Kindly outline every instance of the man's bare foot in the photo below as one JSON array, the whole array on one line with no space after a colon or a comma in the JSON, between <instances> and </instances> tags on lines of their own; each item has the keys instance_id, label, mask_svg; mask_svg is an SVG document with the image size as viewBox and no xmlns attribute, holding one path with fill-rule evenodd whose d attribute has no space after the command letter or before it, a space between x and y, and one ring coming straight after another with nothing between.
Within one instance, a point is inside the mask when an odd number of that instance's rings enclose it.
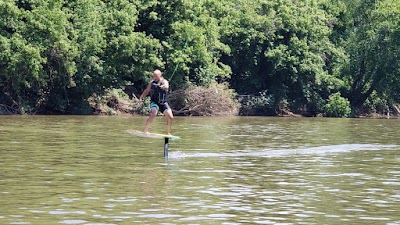
<instances>
[{"instance_id":1,"label":"man's bare foot","mask_svg":"<svg viewBox=\"0 0 400 225\"><path fill-rule=\"evenodd\" d=\"M147 135L148 133L149 135L149 131L148 130L144 130L143 133Z\"/></svg>"}]
</instances>

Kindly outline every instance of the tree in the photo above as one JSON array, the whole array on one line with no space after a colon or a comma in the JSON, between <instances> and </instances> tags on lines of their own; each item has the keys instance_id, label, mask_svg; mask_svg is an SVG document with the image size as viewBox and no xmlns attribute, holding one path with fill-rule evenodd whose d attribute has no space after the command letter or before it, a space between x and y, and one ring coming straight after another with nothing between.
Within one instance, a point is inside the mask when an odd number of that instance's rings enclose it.
<instances>
[{"instance_id":1,"label":"tree","mask_svg":"<svg viewBox=\"0 0 400 225\"><path fill-rule=\"evenodd\" d=\"M354 108L360 108L375 91L378 97L385 99L389 102L399 102L399 92L400 70L398 69L400 65L400 40L399 36L400 32L400 1L396 0L388 0L374 1L371 0L367 1L357 1L347 2L351 15L347 31L349 37L346 42L346 48L350 59L344 72L344 76L349 84L348 96Z\"/></svg>"},{"instance_id":2,"label":"tree","mask_svg":"<svg viewBox=\"0 0 400 225\"><path fill-rule=\"evenodd\" d=\"M323 108L324 100L333 93L337 92L343 83L338 76L337 67L344 58L343 49L337 47L331 40L333 25L336 21L335 14L326 10L326 1L272 1L260 0L251 2L238 0L230 3L224 2L227 12L222 39L231 49L230 53L222 57L222 61L231 67L233 72L231 83L233 87L241 93L252 94L265 91L272 94L277 103L287 101L292 109L310 111L314 114Z\"/></svg>"},{"instance_id":3,"label":"tree","mask_svg":"<svg viewBox=\"0 0 400 225\"><path fill-rule=\"evenodd\" d=\"M133 84L139 89L147 84L154 67L162 68L173 89L194 86L208 86L215 82L228 82L238 93L250 95L253 100L258 96L265 99L257 102L257 107L264 103L266 112L276 112L277 108L313 115L324 112L327 104L334 108L331 98L336 96L350 100L353 109L359 109L366 105L393 105L400 101L400 59L400 0L305 0L301 1L283 0L274 1L264 0L169 0L40 0L30 1L2 0L0 6L0 107L6 106L18 112L90 113L87 102L89 97L101 95L108 89L121 89L127 84Z\"/></svg>"},{"instance_id":4,"label":"tree","mask_svg":"<svg viewBox=\"0 0 400 225\"><path fill-rule=\"evenodd\" d=\"M37 1L33 3L22 1L6 1L0 3L1 16L0 29L1 34L0 39L0 61L1 59L0 70L2 75L0 79L0 86L2 86L2 98L9 104L18 108L19 113L23 113L53 102L55 98L68 102L68 97L65 92L65 88L70 84L71 78L76 72L75 64L73 60L76 54L76 50L69 39L69 24L67 16L62 10L63 1ZM63 107L65 103L59 104L59 101L56 105Z\"/></svg>"}]
</instances>

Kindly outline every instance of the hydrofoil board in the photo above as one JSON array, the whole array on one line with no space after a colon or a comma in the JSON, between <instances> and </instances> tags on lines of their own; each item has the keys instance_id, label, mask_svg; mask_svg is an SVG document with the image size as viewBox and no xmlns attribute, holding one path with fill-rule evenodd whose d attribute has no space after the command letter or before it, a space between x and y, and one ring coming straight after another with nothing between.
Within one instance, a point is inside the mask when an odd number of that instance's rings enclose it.
<instances>
[{"instance_id":1,"label":"hydrofoil board","mask_svg":"<svg viewBox=\"0 0 400 225\"><path fill-rule=\"evenodd\" d=\"M163 134L153 133L145 133L142 131L129 129L127 132L135 136L147 138L160 139L169 138L167 139L175 140L180 139L180 137L172 135Z\"/></svg>"}]
</instances>

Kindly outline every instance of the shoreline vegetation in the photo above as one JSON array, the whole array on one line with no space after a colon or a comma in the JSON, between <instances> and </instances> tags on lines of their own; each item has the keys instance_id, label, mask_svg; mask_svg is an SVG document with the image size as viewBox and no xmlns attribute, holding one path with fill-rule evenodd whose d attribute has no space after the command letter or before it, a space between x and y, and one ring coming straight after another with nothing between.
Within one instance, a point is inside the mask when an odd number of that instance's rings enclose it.
<instances>
[{"instance_id":1,"label":"shoreline vegetation","mask_svg":"<svg viewBox=\"0 0 400 225\"><path fill-rule=\"evenodd\" d=\"M207 87L189 87L185 89L179 89L170 93L169 102L172 107L174 115L179 116L268 116L291 117L344 117L400 119L400 114L399 105L392 105L393 110L383 112L371 111L358 111L357 114L352 114L345 116L331 116L321 113L313 115L306 111L300 111L294 112L283 103L276 104L272 101L272 97L261 93L258 95L239 95L233 90L228 88L228 84L220 84L214 83ZM82 115L106 115L110 116L127 115L139 116L148 115L150 103L149 98L145 99L142 105L139 106L137 97L141 93L132 93L128 94L130 89L125 90L119 89L108 89L102 96L94 95L87 100L87 105L84 106L85 112L77 114ZM6 105L0 104L0 115L13 115L22 114L15 108ZM25 114L32 115L38 114L43 115L56 114L52 112L43 112L37 113L33 111ZM67 116L72 114L63 114Z\"/></svg>"},{"instance_id":2,"label":"shoreline vegetation","mask_svg":"<svg viewBox=\"0 0 400 225\"><path fill-rule=\"evenodd\" d=\"M398 118L400 113L400 0L342 0L332 1L324 0L280 1L258 0L167 0L121 0L115 1L93 0L74 0L28 1L4 0L0 3L0 114L115 115L125 114L146 115L148 102L137 108L137 97L147 85L155 68L161 69L171 86L170 103L176 115L187 116L231 116L236 115L251 116L358 117Z\"/></svg>"},{"instance_id":3,"label":"shoreline vegetation","mask_svg":"<svg viewBox=\"0 0 400 225\"><path fill-rule=\"evenodd\" d=\"M322 114L315 115L311 115L307 112L302 114L293 112L287 108L283 108L282 105L274 106L266 103L265 96L240 96L226 85L216 84L208 87L193 87L183 90L182 89L175 91L170 94L170 104L173 108L174 115L179 116L269 116L292 117L327 117ZM138 99L133 92L130 98L126 92L120 89L114 89L106 92L106 94L100 97L91 97L88 101L94 115L148 115L150 102L147 97L142 105L138 106ZM379 113L377 112L365 112L353 117L364 118L400 118L400 112Z\"/></svg>"},{"instance_id":4,"label":"shoreline vegetation","mask_svg":"<svg viewBox=\"0 0 400 225\"><path fill-rule=\"evenodd\" d=\"M179 90L175 91L170 94L170 103L173 107L173 113L177 116L267 116L290 117L328 117L323 114L311 115L307 112L293 112L281 105L273 107L265 102L265 97L261 95L259 96L239 95L225 85L214 84L212 87L194 87L183 90ZM130 97L123 89L107 90L103 96L94 95L88 99L87 113L81 113L78 115L95 115L118 116L122 115L143 116L147 116L149 112L150 101L147 97L141 106L138 105L138 99L134 93ZM361 112L357 115L352 115L347 117L361 118L390 119L400 119L400 112L397 106L393 106L397 109L391 112ZM0 105L0 115L16 115L20 114L17 109L1 104ZM38 115L50 115L55 113L49 112L43 112ZM35 115L38 113L24 113L30 115ZM63 114L67 116L72 114Z\"/></svg>"}]
</instances>

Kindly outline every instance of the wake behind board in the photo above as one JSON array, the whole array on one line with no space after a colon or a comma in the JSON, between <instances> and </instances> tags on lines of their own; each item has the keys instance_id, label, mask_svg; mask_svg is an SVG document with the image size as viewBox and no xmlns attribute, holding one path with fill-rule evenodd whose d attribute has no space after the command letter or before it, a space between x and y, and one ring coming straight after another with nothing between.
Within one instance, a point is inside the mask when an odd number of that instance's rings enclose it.
<instances>
[{"instance_id":1,"label":"wake behind board","mask_svg":"<svg viewBox=\"0 0 400 225\"><path fill-rule=\"evenodd\" d=\"M163 134L153 133L145 133L142 131L137 130L133 130L129 129L131 130L126 131L130 134L140 137L148 138L159 139L163 139L168 138L166 139L176 140L180 139L180 137L172 135Z\"/></svg>"}]
</instances>

